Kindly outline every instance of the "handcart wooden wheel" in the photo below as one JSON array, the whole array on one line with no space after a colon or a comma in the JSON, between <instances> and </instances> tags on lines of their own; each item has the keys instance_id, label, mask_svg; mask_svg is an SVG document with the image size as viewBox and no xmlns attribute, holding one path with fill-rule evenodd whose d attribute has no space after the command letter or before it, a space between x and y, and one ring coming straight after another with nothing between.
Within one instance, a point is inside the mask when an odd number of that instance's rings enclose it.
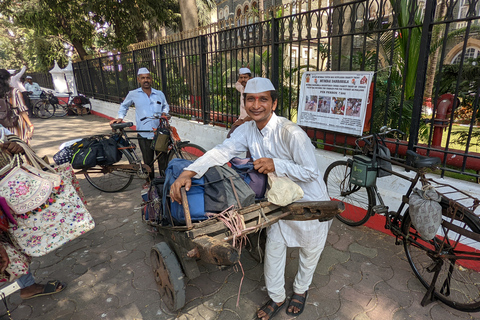
<instances>
[{"instance_id":1,"label":"handcart wooden wheel","mask_svg":"<svg viewBox=\"0 0 480 320\"><path fill-rule=\"evenodd\" d=\"M150 256L155 279L162 299L165 304L170 310L175 311L183 307L185 303L185 283L182 269L174 252L170 248L166 242L161 242L152 247Z\"/></svg>"},{"instance_id":2,"label":"handcart wooden wheel","mask_svg":"<svg viewBox=\"0 0 480 320\"><path fill-rule=\"evenodd\" d=\"M277 222L281 219L302 221L311 220L328 221L345 209L343 202L335 201L319 201L294 203L283 207L266 202L261 202L236 210L236 214L240 215L244 218L245 229L234 235L225 226L223 222L215 218L193 223L191 220L187 201L181 201L184 205L186 226L164 226L148 221L146 222L155 227L158 232L164 236L165 242L161 242L152 247L151 254L152 266L157 284L163 301L170 310L175 311L183 307L185 303L185 277L193 279L201 275L197 264L197 260L220 266L232 266L240 260L239 250L232 245L232 240L237 237L250 234L267 227ZM182 198L186 199L186 192L182 187Z\"/></svg>"}]
</instances>

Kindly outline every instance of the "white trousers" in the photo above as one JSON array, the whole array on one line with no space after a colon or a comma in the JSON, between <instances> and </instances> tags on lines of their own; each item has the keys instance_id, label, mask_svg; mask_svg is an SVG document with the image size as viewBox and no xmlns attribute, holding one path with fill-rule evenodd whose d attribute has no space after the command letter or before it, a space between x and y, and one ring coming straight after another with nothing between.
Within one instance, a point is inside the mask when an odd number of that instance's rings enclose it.
<instances>
[{"instance_id":1,"label":"white trousers","mask_svg":"<svg viewBox=\"0 0 480 320\"><path fill-rule=\"evenodd\" d=\"M274 302L278 303L282 302L286 299L285 284L285 273L287 246L283 243L271 241L270 242L267 237L264 268L266 287L269 296ZM298 294L303 294L310 287L317 264L326 242L323 243L311 248L299 248L299 261L298 270L293 285L294 292Z\"/></svg>"}]
</instances>

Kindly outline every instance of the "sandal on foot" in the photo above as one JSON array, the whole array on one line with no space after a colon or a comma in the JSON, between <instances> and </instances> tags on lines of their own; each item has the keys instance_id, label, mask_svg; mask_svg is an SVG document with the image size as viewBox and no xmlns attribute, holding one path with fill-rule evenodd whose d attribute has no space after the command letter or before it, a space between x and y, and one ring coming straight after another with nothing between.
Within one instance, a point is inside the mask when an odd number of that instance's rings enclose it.
<instances>
[{"instance_id":1,"label":"sandal on foot","mask_svg":"<svg viewBox=\"0 0 480 320\"><path fill-rule=\"evenodd\" d=\"M273 318L283 307L285 304L285 302L283 302L280 306L271 299L261 307L260 310L264 311L266 314L264 317L268 317L269 320ZM263 317L258 317L258 314L256 318L257 319L262 319Z\"/></svg>"},{"instance_id":2,"label":"sandal on foot","mask_svg":"<svg viewBox=\"0 0 480 320\"><path fill-rule=\"evenodd\" d=\"M286 310L286 313L291 316L297 316L301 314L303 312L305 305L306 300L308 296L308 291L309 290L305 291L305 296L297 295L299 294L294 293ZM292 306L297 308L300 310L296 313L287 311L289 310L288 309ZM293 301L296 300L298 301Z\"/></svg>"},{"instance_id":3,"label":"sandal on foot","mask_svg":"<svg viewBox=\"0 0 480 320\"><path fill-rule=\"evenodd\" d=\"M58 293L64 290L67 286L67 284L62 282L58 280L51 280L53 281L48 281L45 285L43 291L40 293L38 293L26 298L22 299L25 300L41 296L49 295ZM57 290L60 285L61 289L57 291Z\"/></svg>"}]
</instances>

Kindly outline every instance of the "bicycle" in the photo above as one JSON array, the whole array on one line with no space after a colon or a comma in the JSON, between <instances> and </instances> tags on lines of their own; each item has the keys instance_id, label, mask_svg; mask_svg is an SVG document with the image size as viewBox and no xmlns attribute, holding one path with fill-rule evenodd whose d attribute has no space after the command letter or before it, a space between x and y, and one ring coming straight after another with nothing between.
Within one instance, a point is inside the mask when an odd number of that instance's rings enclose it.
<instances>
[{"instance_id":1,"label":"bicycle","mask_svg":"<svg viewBox=\"0 0 480 320\"><path fill-rule=\"evenodd\" d=\"M408 261L414 273L427 291L421 302L423 306L436 299L458 310L471 312L480 311L480 237L479 200L452 186L426 177L427 168L435 169L441 159L422 156L412 151L407 151L408 165L385 157L377 156L384 160L414 172L415 178L391 170L381 169L410 182L410 185L397 211L390 211L384 202L375 182L372 186L366 187L357 186L350 181L353 163L352 159L336 161L326 168L324 178L330 198L344 202L346 210L335 217L349 226L360 226L375 214L385 215L386 220L384 228L390 230L396 238L396 244L403 244ZM432 240L424 240L413 225L408 206L408 200L418 182L423 186L432 185L441 196L442 218L441 226ZM383 129L381 133L362 137L356 140L357 150L371 158L379 140L391 133L402 133L395 129Z\"/></svg>"},{"instance_id":2,"label":"bicycle","mask_svg":"<svg viewBox=\"0 0 480 320\"><path fill-rule=\"evenodd\" d=\"M125 190L131 183L135 176L144 179L148 178L148 174L151 170L149 165L143 164L139 157L135 151L137 147L131 140L128 134L142 132L147 132L142 130L133 130L125 131L125 128L129 128L133 126L133 122L126 122L122 123L115 123L111 125L113 132L111 136L116 137L118 149L122 154L121 160L115 164L104 166L100 165L90 168L81 170L76 173L83 173L90 184L100 191L111 193ZM168 125L169 132L168 137L168 147L167 156L168 162L174 158L180 158L190 160L195 160L206 152L205 149L188 141L181 141L176 133L176 129ZM161 155L160 152L152 162L153 165ZM158 117L149 117L149 119L158 119Z\"/></svg>"},{"instance_id":3,"label":"bicycle","mask_svg":"<svg viewBox=\"0 0 480 320\"><path fill-rule=\"evenodd\" d=\"M90 114L92 110L92 106L90 101L87 97L80 95L76 96L72 98L72 92L67 92L68 96L67 102L60 100L55 109L54 114L57 117L63 117L68 114L73 115L81 115Z\"/></svg>"},{"instance_id":4,"label":"bicycle","mask_svg":"<svg viewBox=\"0 0 480 320\"><path fill-rule=\"evenodd\" d=\"M40 95L40 100L35 103L32 109L32 112L34 116L44 119L50 118L55 114L56 106L63 102L56 97L54 95L52 91L43 91Z\"/></svg>"}]
</instances>

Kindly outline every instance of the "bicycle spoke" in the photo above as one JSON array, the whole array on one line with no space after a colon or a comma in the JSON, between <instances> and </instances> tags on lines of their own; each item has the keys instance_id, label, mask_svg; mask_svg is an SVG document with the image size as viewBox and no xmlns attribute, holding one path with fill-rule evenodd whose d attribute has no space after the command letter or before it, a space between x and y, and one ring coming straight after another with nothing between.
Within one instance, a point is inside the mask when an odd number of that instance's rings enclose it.
<instances>
[{"instance_id":1,"label":"bicycle spoke","mask_svg":"<svg viewBox=\"0 0 480 320\"><path fill-rule=\"evenodd\" d=\"M434 293L436 297L446 304L457 309L465 311L480 311L480 249L477 241L466 236L450 230L444 226L440 228L436 237L429 241L422 239L411 223L408 212L404 219L403 231L409 235L404 241L405 252L415 274L427 289L433 281L436 267L440 267ZM462 222L458 216L454 223L462 229L476 233L480 232L476 217L464 216ZM442 216L445 221L450 222L449 218Z\"/></svg>"}]
</instances>

